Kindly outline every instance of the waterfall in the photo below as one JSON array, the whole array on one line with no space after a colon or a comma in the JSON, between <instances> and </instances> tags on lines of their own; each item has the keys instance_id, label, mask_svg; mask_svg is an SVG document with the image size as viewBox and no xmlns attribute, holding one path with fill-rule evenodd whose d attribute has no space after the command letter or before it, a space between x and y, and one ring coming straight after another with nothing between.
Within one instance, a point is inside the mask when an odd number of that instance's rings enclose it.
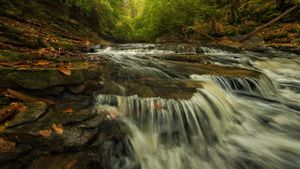
<instances>
[{"instance_id":1,"label":"waterfall","mask_svg":"<svg viewBox=\"0 0 300 169\"><path fill-rule=\"evenodd\" d=\"M111 158L110 168L117 169L225 169L299 169L300 163L300 110L289 105L297 101L290 98L297 98L297 94L292 92L289 100L283 94L279 84L286 86L282 81L282 72L293 77L289 77L299 81L298 74L291 74L290 69L279 70L278 67L283 67L280 62L273 63L273 68L268 64L264 64L264 58L248 57L256 53L248 53L247 57L241 53L235 53L207 47L197 47L189 45L172 45L168 46L145 44L131 44L108 47L100 50L101 57L111 60L118 67L118 71L109 76L107 80L119 80L117 84L122 84L123 91L122 95L104 94L99 93L95 100L95 110L107 113L107 119L117 121L122 129L128 133L125 139L125 148L128 154L120 153L116 155L105 154ZM221 71L217 68L207 66L210 70L203 70L202 75L197 68L197 64L191 65L193 69L189 69L189 64L179 72L173 70L178 64L172 61L156 59L170 54L179 56L186 54L196 55L200 53L211 56L210 64L217 64L218 60L230 59L234 58L238 63L230 66L239 66L239 57L243 59L242 64L248 59L251 64L247 65L251 75L239 75L235 71L224 74L221 72L216 75L215 71ZM159 81L165 80L162 88L169 92L179 92L184 85L193 94L190 98L180 98L170 99L157 96L145 97L135 94L126 93L127 85L134 81L138 84L143 85L150 83L152 88L161 87ZM136 85L136 90L140 91L146 88ZM293 62L294 68L298 69L299 65ZM176 89L176 82L180 82L180 86ZM147 78L153 79L145 84ZM226 61L221 64L227 65ZM191 73L194 70L198 72Z\"/></svg>"},{"instance_id":2,"label":"waterfall","mask_svg":"<svg viewBox=\"0 0 300 169\"><path fill-rule=\"evenodd\" d=\"M155 168L159 169L172 168L178 169L219 168L226 168L230 169L235 168L263 168L268 167L275 168L297 168L300 163L297 159L300 155L300 143L292 136L300 127L299 121L300 117L292 113L284 113L292 111L287 108L279 107L275 104L265 107L261 107L257 101L241 99L237 101L237 97L228 93L217 86L207 83L203 88L198 90L190 100L180 100L157 98L140 98L137 96L125 96L99 95L97 98L97 108L107 105L115 107L108 109L109 112L118 112L119 120L127 126L130 133L129 138L131 145L135 155L133 163L139 163L141 169L147 169ZM295 119L291 121L280 121L291 117ZM285 135L280 134L280 131L285 132ZM288 155L291 161L285 159ZM297 126L294 130L290 128ZM266 125L270 121L270 126ZM127 167L133 165L129 163ZM257 134L253 135L254 130Z\"/></svg>"},{"instance_id":3,"label":"waterfall","mask_svg":"<svg viewBox=\"0 0 300 169\"><path fill-rule=\"evenodd\" d=\"M227 91L238 91L245 92L248 94L258 94L262 96L274 96L276 93L274 86L268 77L262 74L258 77L228 77L209 75L191 75L191 78L195 80L206 81L210 81Z\"/></svg>"}]
</instances>

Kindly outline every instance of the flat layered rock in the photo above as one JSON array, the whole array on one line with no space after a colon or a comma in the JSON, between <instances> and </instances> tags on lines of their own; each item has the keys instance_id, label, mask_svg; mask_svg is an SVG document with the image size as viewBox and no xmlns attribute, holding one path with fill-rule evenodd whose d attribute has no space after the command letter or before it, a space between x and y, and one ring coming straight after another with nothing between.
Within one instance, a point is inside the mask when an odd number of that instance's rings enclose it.
<instances>
[{"instance_id":1,"label":"flat layered rock","mask_svg":"<svg viewBox=\"0 0 300 169\"><path fill-rule=\"evenodd\" d=\"M60 68L60 66L54 65L44 66L40 67L36 67L29 65L22 66L16 65L4 67L0 67L0 88L21 87L27 89L44 89L56 86L69 85L74 85L79 84L85 81L90 80L97 79L100 73L97 65L92 64L84 62L77 63L73 63L66 68Z\"/></svg>"}]
</instances>

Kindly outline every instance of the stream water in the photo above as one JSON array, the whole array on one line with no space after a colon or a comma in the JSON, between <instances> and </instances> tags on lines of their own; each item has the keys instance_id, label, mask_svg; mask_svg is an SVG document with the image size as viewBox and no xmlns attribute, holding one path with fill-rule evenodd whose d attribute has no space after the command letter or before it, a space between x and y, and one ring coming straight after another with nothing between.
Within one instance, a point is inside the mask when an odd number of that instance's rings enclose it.
<instances>
[{"instance_id":1,"label":"stream water","mask_svg":"<svg viewBox=\"0 0 300 169\"><path fill-rule=\"evenodd\" d=\"M91 60L101 60L104 64L105 69L114 69L105 75L105 83L108 84L96 97L95 109L104 109L109 113L111 118L120 122L120 126L128 131L127 141L123 144L122 153L117 151L118 147L110 146L111 152L106 154L110 159L107 166L114 169L130 169L134 168L147 169L300 169L300 59L299 55L272 50L268 50L263 53L187 45L124 44L99 48L96 52L89 55Z\"/></svg>"}]
</instances>

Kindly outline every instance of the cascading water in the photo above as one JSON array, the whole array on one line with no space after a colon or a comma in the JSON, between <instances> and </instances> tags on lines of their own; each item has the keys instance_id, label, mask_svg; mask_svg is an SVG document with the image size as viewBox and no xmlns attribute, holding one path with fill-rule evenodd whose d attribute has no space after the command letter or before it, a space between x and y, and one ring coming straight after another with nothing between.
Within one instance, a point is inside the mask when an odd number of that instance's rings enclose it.
<instances>
[{"instance_id":1,"label":"cascading water","mask_svg":"<svg viewBox=\"0 0 300 169\"><path fill-rule=\"evenodd\" d=\"M264 96L271 96L276 94L276 92L272 83L266 76L262 75L261 76L256 78L250 77L225 77L219 76L201 75L203 76L195 75L191 75L191 78L195 80L206 81L210 81L227 91L240 91L245 92L249 94L258 94Z\"/></svg>"},{"instance_id":2,"label":"cascading water","mask_svg":"<svg viewBox=\"0 0 300 169\"><path fill-rule=\"evenodd\" d=\"M113 158L115 165L111 165L112 168L168 169L279 169L300 169L300 110L286 105L300 102L292 98L298 98L297 91L293 92L290 99L286 99L286 94L281 88L286 84L276 76L270 76L270 71L275 69L264 63L268 58L257 60L254 52L245 56L253 66L250 70L229 67L230 71L224 71L223 67L213 65L220 56L220 60L233 57L228 51L223 55L205 52L203 54L210 55L211 63L207 64L182 63L177 61L156 59L170 54L185 57L182 53L188 53L192 51L190 47L180 48L189 50L187 52L172 50L170 46L163 46L134 44L115 46L111 48L101 49L98 54L119 66L118 71L110 74L106 79L122 85L124 92L114 95L100 93L96 98L95 109L105 109L113 119L119 121L128 132L129 143L126 148L131 150L127 155L119 154L122 158ZM174 98L159 97L166 90L171 95L183 89L191 94L189 98L180 98L181 94ZM289 74L289 71L276 70L287 73L281 76L300 80L298 74ZM233 66L245 67L245 61ZM137 83L133 90L128 90L133 87L131 83ZM162 91L155 92L157 88L162 88ZM277 66L281 67L280 62L276 62ZM205 51L209 51L209 48L205 47ZM191 53L197 57L196 52ZM239 53L240 58L244 54ZM298 65L293 61L292 65ZM203 55L204 60L208 58ZM149 93L148 97L144 94ZM239 94L241 92L247 95Z\"/></svg>"}]
</instances>

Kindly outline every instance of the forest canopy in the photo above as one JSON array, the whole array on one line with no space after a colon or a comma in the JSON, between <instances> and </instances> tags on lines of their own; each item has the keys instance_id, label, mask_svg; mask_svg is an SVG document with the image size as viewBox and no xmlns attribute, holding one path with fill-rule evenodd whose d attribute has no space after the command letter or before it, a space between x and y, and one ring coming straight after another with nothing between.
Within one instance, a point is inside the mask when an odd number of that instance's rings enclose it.
<instances>
[{"instance_id":1,"label":"forest canopy","mask_svg":"<svg viewBox=\"0 0 300 169\"><path fill-rule=\"evenodd\" d=\"M298 0L195 0L119 0L59 0L64 4L70 6L77 6L81 11L87 15L91 15L98 19L97 23L102 32L120 41L153 41L159 37L166 35L180 36L184 37L190 34L196 34L204 38L216 37L225 35L232 36L230 35L244 34L249 32L254 28L264 23L269 21L279 15L285 10L298 2Z\"/></svg>"}]
</instances>

